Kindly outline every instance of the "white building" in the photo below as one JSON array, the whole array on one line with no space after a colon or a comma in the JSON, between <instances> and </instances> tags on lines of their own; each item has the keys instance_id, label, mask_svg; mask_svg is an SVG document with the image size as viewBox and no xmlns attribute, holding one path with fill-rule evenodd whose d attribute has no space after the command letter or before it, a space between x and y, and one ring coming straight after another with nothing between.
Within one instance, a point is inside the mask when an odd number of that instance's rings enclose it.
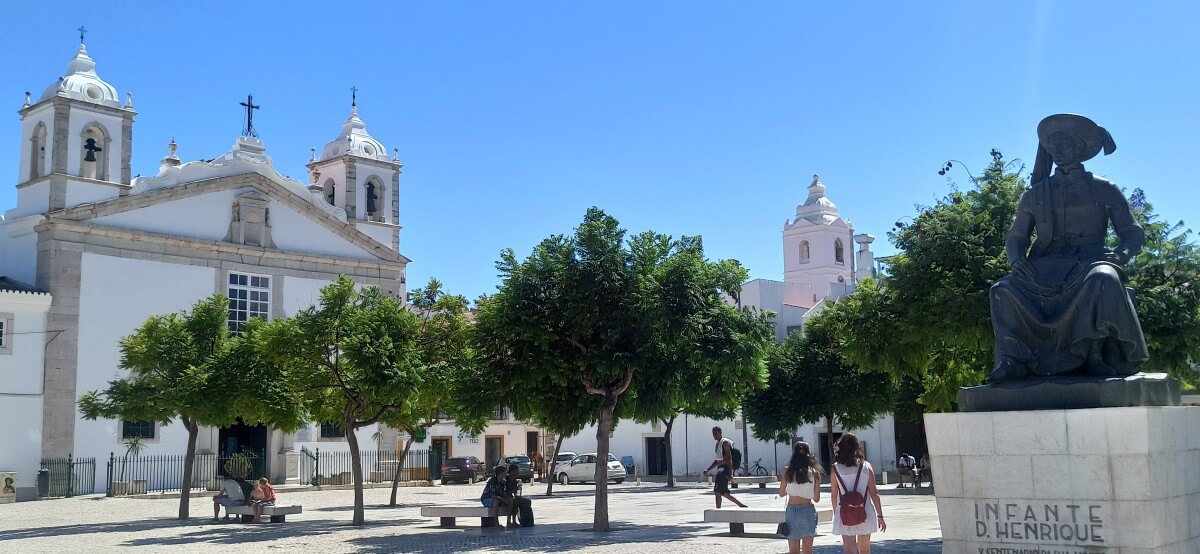
<instances>
[{"instance_id":1,"label":"white building","mask_svg":"<svg viewBox=\"0 0 1200 554\"><path fill-rule=\"evenodd\" d=\"M341 130L308 164L308 184L280 175L252 128L233 140L233 148L209 161L180 162L174 139L155 176L132 179L130 165L135 112L130 98L122 104L116 88L98 77L95 64L81 43L65 74L22 107L17 204L0 218L0 274L8 277L0 289L0 321L4 324L0 371L0 471L18 470L23 499L32 495L39 458L96 457L97 489L102 491L108 455L124 451L123 439L140 436L148 446L142 455L184 453L187 433L181 425L82 419L75 406L79 396L126 374L119 367L119 339L133 332L148 316L187 309L198 300L219 292L231 297L229 324L234 330L250 317L283 318L318 302L318 290L344 273L359 284L376 286L404 300L406 257L399 252L399 176L403 165L369 134L354 104ZM294 434L240 423L230 428L201 429L198 452L227 454L248 448L266 453L267 470L275 481L295 476L296 452L302 448L347 449L337 430L315 424ZM392 448L398 435L387 428L377 440L374 426L358 431L360 442ZM499 448L504 454L525 452L525 428L521 426L519 438ZM475 453L471 446L460 446L453 452Z\"/></svg>"},{"instance_id":2,"label":"white building","mask_svg":"<svg viewBox=\"0 0 1200 554\"><path fill-rule=\"evenodd\" d=\"M825 196L826 186L814 175L806 200L796 208L795 217L785 222L783 230L784 280L755 279L744 284L739 300L741 305L775 313L776 340L783 341L789 333L800 331L806 319L819 311L827 299L835 299L852 291L856 282L874 275L874 256L870 249L873 236L865 234L854 235L853 224L841 217L837 206ZM708 467L715 456L715 443L710 435L712 427L721 426L725 437L732 439L750 465L760 459L768 471L780 471L790 455L790 445L755 440L750 429L744 442L741 420L718 421L695 417L680 417L672 430L672 459L675 475L696 474ZM611 451L619 458L631 455L640 475L665 474L665 438L660 426L625 421L612 432ZM864 443L868 460L881 471L894 469L897 456L894 417L888 415L880 418L869 428L852 430ZM824 422L796 429L794 436L810 442L821 460L827 457L829 439ZM595 427L591 427L564 441L563 450L578 452L595 452ZM836 440L844 430L835 420L832 439ZM860 247L852 256L849 248L855 241Z\"/></svg>"}]
</instances>

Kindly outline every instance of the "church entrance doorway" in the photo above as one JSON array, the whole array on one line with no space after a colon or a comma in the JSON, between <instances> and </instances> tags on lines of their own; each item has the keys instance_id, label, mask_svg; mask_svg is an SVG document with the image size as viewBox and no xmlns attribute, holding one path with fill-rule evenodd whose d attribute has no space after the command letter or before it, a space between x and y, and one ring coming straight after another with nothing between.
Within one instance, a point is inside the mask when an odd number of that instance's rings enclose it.
<instances>
[{"instance_id":1,"label":"church entrance doorway","mask_svg":"<svg viewBox=\"0 0 1200 554\"><path fill-rule=\"evenodd\" d=\"M645 437L646 461L645 475L666 475L666 441L664 437Z\"/></svg>"},{"instance_id":2,"label":"church entrance doorway","mask_svg":"<svg viewBox=\"0 0 1200 554\"><path fill-rule=\"evenodd\" d=\"M265 425L248 425L239 417L234 425L221 428L218 433L218 455L221 465L218 470L221 474L225 474L225 463L236 454L243 454L249 457L253 466L251 478L267 476L267 467L266 456L268 432Z\"/></svg>"}]
</instances>

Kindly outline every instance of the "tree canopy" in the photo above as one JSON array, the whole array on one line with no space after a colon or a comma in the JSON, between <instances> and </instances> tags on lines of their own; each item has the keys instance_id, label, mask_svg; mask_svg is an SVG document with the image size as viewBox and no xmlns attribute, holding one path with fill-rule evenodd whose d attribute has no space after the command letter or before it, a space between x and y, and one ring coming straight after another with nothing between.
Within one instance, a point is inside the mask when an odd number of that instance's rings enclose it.
<instances>
[{"instance_id":1,"label":"tree canopy","mask_svg":"<svg viewBox=\"0 0 1200 554\"><path fill-rule=\"evenodd\" d=\"M121 367L129 371L129 376L110 381L106 390L86 392L79 400L79 409L86 419L118 418L128 421L154 421L165 424L177 418L188 433L178 518L187 519L197 437L200 425L221 427L234 424L239 416L248 421L259 421L287 430L295 430L303 419L270 366L256 366L253 362L256 350L253 336L230 337L227 325L227 298L220 294L195 303L190 311L151 316L133 334L120 339Z\"/></svg>"},{"instance_id":2,"label":"tree canopy","mask_svg":"<svg viewBox=\"0 0 1200 554\"><path fill-rule=\"evenodd\" d=\"M894 389L891 376L883 372L867 370L846 362L840 353L840 339L834 313L827 308L806 321L803 333L792 333L781 343L772 348L768 357L769 387L752 396L746 403L746 415L756 438L768 441L776 441L783 432L789 435L799 426L824 420L831 437L833 420L848 430L869 427L879 416L889 412L893 406Z\"/></svg>"},{"instance_id":3,"label":"tree canopy","mask_svg":"<svg viewBox=\"0 0 1200 554\"><path fill-rule=\"evenodd\" d=\"M399 417L416 402L425 373L417 343L420 323L417 316L409 311L397 300L384 294L378 287L357 288L353 282L343 276L320 290L320 305L307 308L290 318L272 321L260 330L264 355L283 369L287 386L298 398L310 420L336 422L345 430L351 455L353 479L355 484L353 524L364 524L362 465L356 429Z\"/></svg>"},{"instance_id":4,"label":"tree canopy","mask_svg":"<svg viewBox=\"0 0 1200 554\"><path fill-rule=\"evenodd\" d=\"M668 409L670 402L653 398L668 397L676 369L691 366L705 375L722 363L749 358L751 362L736 364L745 371L730 378L732 387L750 387L760 379L762 350L769 341L754 317L722 302L718 268L704 260L700 239L692 237L676 239L647 231L628 239L616 219L593 207L571 236L556 235L543 240L524 261L507 249L497 266L503 280L496 294L480 303L477 318L482 368L494 382L509 384L493 390L510 392L511 398L493 398L492 403L501 402L536 418L540 411L529 403L551 399L578 398L595 409L597 453L601 461L608 456L609 433L618 420L639 410ZM597 463L594 531L608 531L607 494L607 466ZM683 356L690 344L692 360L671 366L665 362ZM589 419L581 416L565 424L566 430Z\"/></svg>"}]
</instances>

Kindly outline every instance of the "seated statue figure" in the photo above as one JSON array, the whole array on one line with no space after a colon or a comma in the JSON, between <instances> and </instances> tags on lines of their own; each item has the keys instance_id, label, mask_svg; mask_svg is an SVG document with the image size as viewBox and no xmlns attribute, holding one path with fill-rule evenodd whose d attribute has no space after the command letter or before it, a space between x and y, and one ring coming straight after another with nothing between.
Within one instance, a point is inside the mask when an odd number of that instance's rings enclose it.
<instances>
[{"instance_id":1,"label":"seated statue figure","mask_svg":"<svg viewBox=\"0 0 1200 554\"><path fill-rule=\"evenodd\" d=\"M1139 252L1144 240L1142 227L1137 225L1125 196L1115 185L1086 171L1082 164L1103 150L1107 156L1116 149L1110 133L1087 118L1070 113L1046 117L1038 126L1039 149L1031 179L1032 186L1023 194L1006 241L1006 254L1012 266L1012 274L999 280L990 290L990 308L995 337L995 365L986 380L995 383L1029 378L1074 375L1125 376L1137 373L1139 365L1148 359L1147 347L1125 279L1123 265ZM1105 246L1110 222L1119 242L1113 250ZM1051 161L1057 169L1050 175Z\"/></svg>"}]
</instances>

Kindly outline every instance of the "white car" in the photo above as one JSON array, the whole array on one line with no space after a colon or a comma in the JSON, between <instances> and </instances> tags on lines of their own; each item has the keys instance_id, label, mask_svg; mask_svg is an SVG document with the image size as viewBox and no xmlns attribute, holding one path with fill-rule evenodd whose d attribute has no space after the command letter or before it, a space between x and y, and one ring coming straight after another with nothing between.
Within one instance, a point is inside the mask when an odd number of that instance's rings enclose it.
<instances>
[{"instance_id":1,"label":"white car","mask_svg":"<svg viewBox=\"0 0 1200 554\"><path fill-rule=\"evenodd\" d=\"M570 482L592 482L595 478L596 465L598 457L596 453L578 455L568 463L559 463L556 477L559 482L564 485ZM623 482L626 476L626 471L624 467L614 455L610 453L607 459L608 479L618 484Z\"/></svg>"}]
</instances>

